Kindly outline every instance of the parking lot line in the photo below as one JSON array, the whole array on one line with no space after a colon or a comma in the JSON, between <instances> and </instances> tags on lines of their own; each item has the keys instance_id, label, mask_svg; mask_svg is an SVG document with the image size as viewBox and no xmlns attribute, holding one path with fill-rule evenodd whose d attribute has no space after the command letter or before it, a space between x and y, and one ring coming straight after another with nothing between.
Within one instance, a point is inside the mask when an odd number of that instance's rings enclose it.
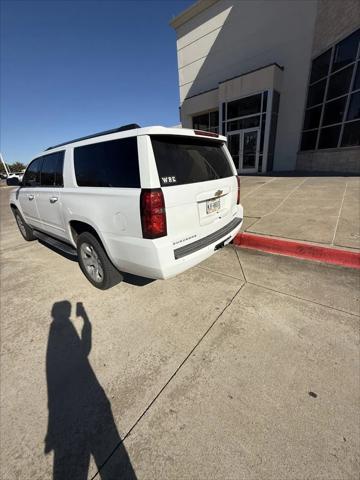
<instances>
[{"instance_id":1,"label":"parking lot line","mask_svg":"<svg viewBox=\"0 0 360 480\"><path fill-rule=\"evenodd\" d=\"M332 247L334 244L336 235L340 219L343 206L347 189L348 183L349 182L346 182L342 198L336 223L334 230L334 234L331 243Z\"/></svg>"}]
</instances>

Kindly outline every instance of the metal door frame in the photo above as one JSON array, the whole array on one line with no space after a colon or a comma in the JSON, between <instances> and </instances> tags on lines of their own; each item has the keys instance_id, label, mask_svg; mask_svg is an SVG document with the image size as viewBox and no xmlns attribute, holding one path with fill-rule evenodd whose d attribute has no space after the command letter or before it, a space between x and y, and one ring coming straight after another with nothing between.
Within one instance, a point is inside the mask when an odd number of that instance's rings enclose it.
<instances>
[{"instance_id":1,"label":"metal door frame","mask_svg":"<svg viewBox=\"0 0 360 480\"><path fill-rule=\"evenodd\" d=\"M238 173L257 173L258 171L259 156L260 144L260 127L252 127L233 131L227 133L227 136L235 135L239 135L239 158ZM257 131L257 140L255 156L255 164L254 168L243 168L244 134L248 132L252 132Z\"/></svg>"}]
</instances>

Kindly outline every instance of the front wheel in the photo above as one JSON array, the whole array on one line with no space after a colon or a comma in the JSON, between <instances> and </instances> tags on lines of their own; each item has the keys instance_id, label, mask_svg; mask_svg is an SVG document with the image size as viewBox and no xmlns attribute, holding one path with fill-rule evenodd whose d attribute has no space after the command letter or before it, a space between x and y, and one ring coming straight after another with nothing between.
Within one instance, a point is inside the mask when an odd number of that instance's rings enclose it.
<instances>
[{"instance_id":1,"label":"front wheel","mask_svg":"<svg viewBox=\"0 0 360 480\"><path fill-rule=\"evenodd\" d=\"M32 230L27 224L20 213L17 209L14 209L13 212L18 227L21 234L26 241L32 241L36 239L34 235Z\"/></svg>"},{"instance_id":2,"label":"front wheel","mask_svg":"<svg viewBox=\"0 0 360 480\"><path fill-rule=\"evenodd\" d=\"M81 233L77 240L77 248L78 260L81 270L89 281L97 288L104 290L110 288L121 281L122 278L120 273L113 265L109 259L103 247L95 236L88 232Z\"/></svg>"}]
</instances>

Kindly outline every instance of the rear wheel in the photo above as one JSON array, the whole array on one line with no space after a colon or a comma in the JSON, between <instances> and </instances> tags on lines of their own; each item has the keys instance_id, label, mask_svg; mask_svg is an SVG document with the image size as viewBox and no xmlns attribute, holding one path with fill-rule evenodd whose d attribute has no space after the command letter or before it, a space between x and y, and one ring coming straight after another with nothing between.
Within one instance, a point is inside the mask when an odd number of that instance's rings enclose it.
<instances>
[{"instance_id":1,"label":"rear wheel","mask_svg":"<svg viewBox=\"0 0 360 480\"><path fill-rule=\"evenodd\" d=\"M77 240L77 251L79 264L82 271L88 280L97 288L104 290L110 288L121 281L122 277L120 273L113 265L109 259L103 247L95 236L88 232L81 233Z\"/></svg>"},{"instance_id":2,"label":"rear wheel","mask_svg":"<svg viewBox=\"0 0 360 480\"><path fill-rule=\"evenodd\" d=\"M16 221L20 232L23 237L26 241L32 241L36 239L36 238L33 234L32 230L27 224L20 213L17 209L14 209L13 212Z\"/></svg>"}]
</instances>

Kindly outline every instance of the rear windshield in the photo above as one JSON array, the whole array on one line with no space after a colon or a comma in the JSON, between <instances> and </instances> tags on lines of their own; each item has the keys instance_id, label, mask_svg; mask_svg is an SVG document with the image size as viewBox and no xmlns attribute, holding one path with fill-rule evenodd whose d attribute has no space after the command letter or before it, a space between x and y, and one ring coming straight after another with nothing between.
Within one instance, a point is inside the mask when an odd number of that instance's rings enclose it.
<instances>
[{"instance_id":1,"label":"rear windshield","mask_svg":"<svg viewBox=\"0 0 360 480\"><path fill-rule=\"evenodd\" d=\"M223 143L209 140L184 136L162 135L153 135L151 139L156 162L161 186L166 186L179 185L206 181L229 177L234 175L230 164L221 147Z\"/></svg>"}]
</instances>

